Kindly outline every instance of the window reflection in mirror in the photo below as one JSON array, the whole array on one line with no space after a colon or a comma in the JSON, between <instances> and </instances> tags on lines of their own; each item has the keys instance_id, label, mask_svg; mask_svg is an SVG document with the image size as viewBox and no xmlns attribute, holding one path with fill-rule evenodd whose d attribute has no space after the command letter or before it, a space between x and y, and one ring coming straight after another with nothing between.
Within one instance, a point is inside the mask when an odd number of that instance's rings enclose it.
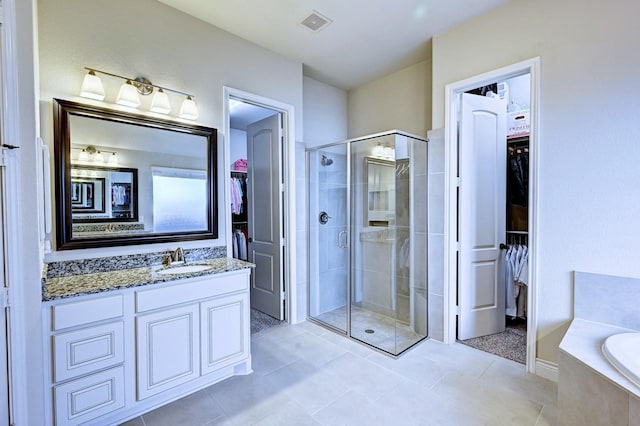
<instances>
[{"instance_id":1,"label":"window reflection in mirror","mask_svg":"<svg viewBox=\"0 0 640 426\"><path fill-rule=\"evenodd\" d=\"M180 123L54 99L54 113L56 165L57 248L64 249L210 238L217 238L215 179L216 129Z\"/></svg>"},{"instance_id":2,"label":"window reflection in mirror","mask_svg":"<svg viewBox=\"0 0 640 426\"><path fill-rule=\"evenodd\" d=\"M165 232L169 230L187 231L201 229L206 226L206 172L202 170L195 170L161 167L152 167L152 174L154 227L156 232Z\"/></svg>"}]
</instances>

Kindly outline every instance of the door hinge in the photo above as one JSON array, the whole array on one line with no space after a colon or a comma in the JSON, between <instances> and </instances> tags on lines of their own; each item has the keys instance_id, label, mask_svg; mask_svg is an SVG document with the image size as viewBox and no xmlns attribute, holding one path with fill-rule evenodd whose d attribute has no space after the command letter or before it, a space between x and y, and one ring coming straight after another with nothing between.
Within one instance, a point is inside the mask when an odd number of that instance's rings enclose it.
<instances>
[{"instance_id":1,"label":"door hinge","mask_svg":"<svg viewBox=\"0 0 640 426\"><path fill-rule=\"evenodd\" d=\"M461 310L459 305L456 305L456 315L460 315L461 314Z\"/></svg>"},{"instance_id":2,"label":"door hinge","mask_svg":"<svg viewBox=\"0 0 640 426\"><path fill-rule=\"evenodd\" d=\"M282 247L286 246L286 238L281 238L280 241L280 246Z\"/></svg>"},{"instance_id":3,"label":"door hinge","mask_svg":"<svg viewBox=\"0 0 640 426\"><path fill-rule=\"evenodd\" d=\"M459 241L457 242L456 243L456 251L459 252L461 251L461 242Z\"/></svg>"},{"instance_id":4,"label":"door hinge","mask_svg":"<svg viewBox=\"0 0 640 426\"><path fill-rule=\"evenodd\" d=\"M4 309L10 306L9 291L8 287L3 287L5 288L0 289L0 309Z\"/></svg>"},{"instance_id":5,"label":"door hinge","mask_svg":"<svg viewBox=\"0 0 640 426\"><path fill-rule=\"evenodd\" d=\"M461 186L461 179L462 178L458 177L456 179L456 186L459 187Z\"/></svg>"}]
</instances>

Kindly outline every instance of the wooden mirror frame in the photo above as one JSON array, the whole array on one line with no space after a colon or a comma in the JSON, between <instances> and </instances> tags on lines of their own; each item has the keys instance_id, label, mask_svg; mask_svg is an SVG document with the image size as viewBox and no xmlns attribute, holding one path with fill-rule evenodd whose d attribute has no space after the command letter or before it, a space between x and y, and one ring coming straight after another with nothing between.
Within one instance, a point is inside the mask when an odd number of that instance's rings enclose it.
<instances>
[{"instance_id":1,"label":"wooden mirror frame","mask_svg":"<svg viewBox=\"0 0 640 426\"><path fill-rule=\"evenodd\" d=\"M211 239L218 238L217 167L217 129L140 115L59 99L53 99L55 178L56 246L57 250L64 250L172 242ZM72 213L71 196L66 189L71 187L71 151L70 116L76 116L99 119L115 122L195 135L204 137L207 142L207 229L194 231L183 231L167 233L150 233L141 235L131 234L107 234L94 237L72 238Z\"/></svg>"}]
</instances>

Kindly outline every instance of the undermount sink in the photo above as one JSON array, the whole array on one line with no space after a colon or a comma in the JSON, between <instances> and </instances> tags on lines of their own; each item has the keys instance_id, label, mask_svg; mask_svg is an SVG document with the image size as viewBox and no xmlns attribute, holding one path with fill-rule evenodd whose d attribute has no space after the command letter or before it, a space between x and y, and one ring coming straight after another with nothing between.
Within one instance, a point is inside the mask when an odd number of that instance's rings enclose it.
<instances>
[{"instance_id":1,"label":"undermount sink","mask_svg":"<svg viewBox=\"0 0 640 426\"><path fill-rule=\"evenodd\" d=\"M199 272L214 268L210 265L200 264L194 264L192 265L187 265L172 267L167 268L158 270L157 273L160 275L166 275L183 274Z\"/></svg>"}]
</instances>

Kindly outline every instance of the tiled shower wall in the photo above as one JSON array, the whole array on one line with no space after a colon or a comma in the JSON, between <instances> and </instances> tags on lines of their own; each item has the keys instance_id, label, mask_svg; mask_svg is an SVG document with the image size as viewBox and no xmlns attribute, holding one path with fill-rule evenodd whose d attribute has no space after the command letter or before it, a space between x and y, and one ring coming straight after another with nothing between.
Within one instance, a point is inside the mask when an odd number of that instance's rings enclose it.
<instances>
[{"instance_id":1,"label":"tiled shower wall","mask_svg":"<svg viewBox=\"0 0 640 426\"><path fill-rule=\"evenodd\" d=\"M309 314L313 316L344 306L347 302L348 258L348 248L339 246L339 233L347 231L346 199L347 195L346 166L346 155L328 151L315 151L310 154L309 175L309 237L310 243L308 256L310 260L309 272L312 285L310 291L317 293L311 294L312 305ZM319 224L319 216L321 212L326 212L330 218L326 224ZM330 165L322 166L320 162L323 153L334 162Z\"/></svg>"},{"instance_id":2,"label":"tiled shower wall","mask_svg":"<svg viewBox=\"0 0 640 426\"><path fill-rule=\"evenodd\" d=\"M428 272L428 319L429 337L439 341L444 340L444 223L444 170L445 162L444 129L428 131L428 254L427 258Z\"/></svg>"}]
</instances>

